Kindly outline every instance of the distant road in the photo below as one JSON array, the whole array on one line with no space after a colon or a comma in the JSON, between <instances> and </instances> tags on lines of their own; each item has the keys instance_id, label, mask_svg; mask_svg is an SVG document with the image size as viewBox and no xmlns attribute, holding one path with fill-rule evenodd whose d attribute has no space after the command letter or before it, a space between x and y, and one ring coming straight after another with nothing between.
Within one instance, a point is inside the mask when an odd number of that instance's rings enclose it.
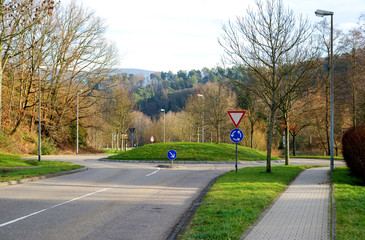
<instances>
[{"instance_id":1,"label":"distant road","mask_svg":"<svg viewBox=\"0 0 365 240\"><path fill-rule=\"evenodd\" d=\"M211 180L223 173L234 169L234 164L197 164L185 165L178 168L158 168L156 164L136 164L107 162L97 161L104 156L97 155L87 156L82 155L78 156L48 156L43 159L68 161L88 167L89 170L74 174L41 180L35 182L5 187L0 187L0 240L10 240L71 239L121 239L125 240L132 239L154 239L158 240L165 239L192 203ZM307 160L313 164L328 164L327 160ZM243 166L260 165L265 165L262 163L252 163ZM293 164L301 160L292 160Z\"/></svg>"}]
</instances>

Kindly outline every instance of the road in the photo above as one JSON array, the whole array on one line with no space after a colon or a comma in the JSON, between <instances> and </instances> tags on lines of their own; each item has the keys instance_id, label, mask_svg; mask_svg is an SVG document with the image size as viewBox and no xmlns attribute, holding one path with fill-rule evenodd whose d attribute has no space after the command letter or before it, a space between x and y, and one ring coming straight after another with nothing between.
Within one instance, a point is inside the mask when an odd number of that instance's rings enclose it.
<instances>
[{"instance_id":1,"label":"road","mask_svg":"<svg viewBox=\"0 0 365 240\"><path fill-rule=\"evenodd\" d=\"M167 169L163 168L157 168L155 164L137 164L102 162L96 160L101 156L58 156L56 157L43 157L48 159L69 161L86 166L89 170L74 174L41 180L35 182L0 188L0 239L28 239L138 239L166 239L173 227L188 208L192 202L212 179L228 170L232 170L232 166L217 165L183 167Z\"/></svg>"},{"instance_id":2,"label":"road","mask_svg":"<svg viewBox=\"0 0 365 240\"><path fill-rule=\"evenodd\" d=\"M180 166L176 168L160 168L155 164L139 164L97 161L101 156L82 156L50 156L43 159L68 161L85 166L89 169L79 173L41 180L29 183L3 187L0 188L0 239L4 240L27 239L25 240L55 239L59 240L66 239L121 239L125 240L134 239L138 240L153 239L159 240L166 239L178 221L211 180L225 172L234 169L234 164L193 164ZM328 164L328 161L321 161L317 162L309 161L314 164ZM262 163L252 163L238 166L265 165ZM295 160L294 164L301 161Z\"/></svg>"}]
</instances>

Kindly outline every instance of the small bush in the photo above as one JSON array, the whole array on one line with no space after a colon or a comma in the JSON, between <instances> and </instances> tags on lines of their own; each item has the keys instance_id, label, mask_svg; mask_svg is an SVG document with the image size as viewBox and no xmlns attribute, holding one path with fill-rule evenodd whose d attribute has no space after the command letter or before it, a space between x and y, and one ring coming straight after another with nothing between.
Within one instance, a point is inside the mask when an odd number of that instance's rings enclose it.
<instances>
[{"instance_id":1,"label":"small bush","mask_svg":"<svg viewBox=\"0 0 365 240\"><path fill-rule=\"evenodd\" d=\"M41 147L41 154L43 155L47 155L56 154L57 152L56 144L51 140L47 138L42 138ZM36 147L32 153L34 154L38 154L38 142L36 142Z\"/></svg>"},{"instance_id":2,"label":"small bush","mask_svg":"<svg viewBox=\"0 0 365 240\"><path fill-rule=\"evenodd\" d=\"M352 174L360 178L365 182L365 126L360 127L351 128L346 131L342 138L343 154L344 159Z\"/></svg>"},{"instance_id":3,"label":"small bush","mask_svg":"<svg viewBox=\"0 0 365 240\"><path fill-rule=\"evenodd\" d=\"M9 146L10 144L9 145L9 140L7 136L2 132L0 132L0 148L5 148Z\"/></svg>"}]
</instances>

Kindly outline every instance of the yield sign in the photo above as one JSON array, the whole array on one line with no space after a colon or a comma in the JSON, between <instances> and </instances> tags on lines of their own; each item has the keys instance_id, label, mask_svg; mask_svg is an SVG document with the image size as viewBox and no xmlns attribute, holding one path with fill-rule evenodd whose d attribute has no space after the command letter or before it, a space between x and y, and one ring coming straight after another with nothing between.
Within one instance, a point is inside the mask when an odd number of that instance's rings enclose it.
<instances>
[{"instance_id":1,"label":"yield sign","mask_svg":"<svg viewBox=\"0 0 365 240\"><path fill-rule=\"evenodd\" d=\"M232 121L236 128L237 128L246 112L247 111L228 111L228 113Z\"/></svg>"}]
</instances>

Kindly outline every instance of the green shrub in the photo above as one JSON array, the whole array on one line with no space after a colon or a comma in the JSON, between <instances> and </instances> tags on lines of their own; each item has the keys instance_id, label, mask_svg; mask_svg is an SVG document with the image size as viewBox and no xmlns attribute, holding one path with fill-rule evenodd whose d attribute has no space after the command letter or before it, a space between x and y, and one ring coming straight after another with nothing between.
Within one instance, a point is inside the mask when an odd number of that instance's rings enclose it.
<instances>
[{"instance_id":1,"label":"green shrub","mask_svg":"<svg viewBox=\"0 0 365 240\"><path fill-rule=\"evenodd\" d=\"M365 126L360 127L351 128L346 131L342 138L343 154L344 159L352 174L360 178L365 182Z\"/></svg>"},{"instance_id":2,"label":"green shrub","mask_svg":"<svg viewBox=\"0 0 365 240\"><path fill-rule=\"evenodd\" d=\"M9 146L10 144L9 145L9 140L7 136L2 132L0 132L0 148L5 148Z\"/></svg>"},{"instance_id":3,"label":"green shrub","mask_svg":"<svg viewBox=\"0 0 365 240\"><path fill-rule=\"evenodd\" d=\"M87 147L87 140L86 142L87 135L87 131L85 127L79 125L79 146L82 147ZM77 135L77 127L75 126L69 126L68 128L68 132L69 136L68 139L69 144L74 145L76 141Z\"/></svg>"},{"instance_id":4,"label":"green shrub","mask_svg":"<svg viewBox=\"0 0 365 240\"><path fill-rule=\"evenodd\" d=\"M44 155L49 155L57 153L56 144L51 140L47 138L42 138L41 143L41 154ZM38 140L36 143L36 149L34 149L33 154L38 154Z\"/></svg>"}]
</instances>

